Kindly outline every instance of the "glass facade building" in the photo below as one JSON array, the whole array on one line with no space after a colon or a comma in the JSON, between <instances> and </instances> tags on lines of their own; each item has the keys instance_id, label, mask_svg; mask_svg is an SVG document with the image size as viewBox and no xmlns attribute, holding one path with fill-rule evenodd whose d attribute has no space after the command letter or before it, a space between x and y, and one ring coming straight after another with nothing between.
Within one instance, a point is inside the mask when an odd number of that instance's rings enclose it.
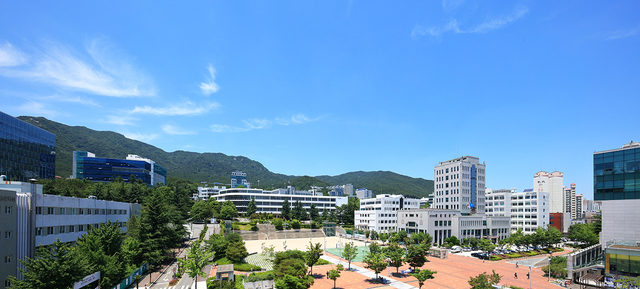
<instances>
[{"instance_id":1,"label":"glass facade building","mask_svg":"<svg viewBox=\"0 0 640 289\"><path fill-rule=\"evenodd\" d=\"M45 178L52 179L55 177L55 156L56 136L52 133L13 117L0 111L0 175L6 175L8 180L27 181L32 178L39 179Z\"/></svg>"},{"instance_id":2,"label":"glass facade building","mask_svg":"<svg viewBox=\"0 0 640 289\"><path fill-rule=\"evenodd\" d=\"M132 175L137 179L148 185L154 185L160 183L166 183L166 169L151 161L125 159L99 158L90 152L80 151L73 151L73 178L84 179L99 182L110 182L116 178L120 177L125 182L129 182Z\"/></svg>"},{"instance_id":3,"label":"glass facade building","mask_svg":"<svg viewBox=\"0 0 640 289\"><path fill-rule=\"evenodd\" d=\"M593 157L594 169L594 201L615 200L640 199L640 143L630 143L618 149L594 153Z\"/></svg>"}]
</instances>

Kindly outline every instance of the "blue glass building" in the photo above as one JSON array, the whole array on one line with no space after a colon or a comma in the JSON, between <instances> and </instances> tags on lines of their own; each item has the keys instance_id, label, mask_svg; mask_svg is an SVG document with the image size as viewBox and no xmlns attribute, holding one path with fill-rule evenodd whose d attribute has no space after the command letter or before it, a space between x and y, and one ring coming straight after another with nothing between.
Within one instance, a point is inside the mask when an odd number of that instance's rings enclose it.
<instances>
[{"instance_id":1,"label":"blue glass building","mask_svg":"<svg viewBox=\"0 0 640 289\"><path fill-rule=\"evenodd\" d=\"M615 200L640 199L640 146L636 143L630 143L619 149L597 152L593 154L594 172L594 201Z\"/></svg>"},{"instance_id":2,"label":"blue glass building","mask_svg":"<svg viewBox=\"0 0 640 289\"><path fill-rule=\"evenodd\" d=\"M13 117L0 111L0 175L6 175L8 180L27 181L32 178L39 179L45 178L52 179L55 177L55 156L56 136L52 133Z\"/></svg>"},{"instance_id":3,"label":"blue glass building","mask_svg":"<svg viewBox=\"0 0 640 289\"><path fill-rule=\"evenodd\" d=\"M110 182L119 177L125 182L129 182L132 175L137 179L148 185L166 184L166 169L157 164L153 161L141 158L135 155L130 155L125 159L99 158L90 152L82 151L73 151L73 177L98 182Z\"/></svg>"}]
</instances>

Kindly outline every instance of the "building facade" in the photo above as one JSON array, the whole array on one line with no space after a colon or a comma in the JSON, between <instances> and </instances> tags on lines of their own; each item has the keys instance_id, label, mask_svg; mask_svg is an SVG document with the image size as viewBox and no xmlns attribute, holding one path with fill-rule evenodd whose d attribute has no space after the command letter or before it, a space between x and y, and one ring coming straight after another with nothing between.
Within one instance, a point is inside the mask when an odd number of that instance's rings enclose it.
<instances>
[{"instance_id":1,"label":"building facade","mask_svg":"<svg viewBox=\"0 0 640 289\"><path fill-rule=\"evenodd\" d=\"M236 188L240 186L244 188L250 188L250 184L247 180L247 175L241 171L235 171L237 172L232 172L231 181L231 188Z\"/></svg>"},{"instance_id":2,"label":"building facade","mask_svg":"<svg viewBox=\"0 0 640 289\"><path fill-rule=\"evenodd\" d=\"M166 184L166 179L167 173L166 169L156 163L152 160L129 154L126 159L97 158L93 153L82 151L73 151L72 178L85 179L96 182L110 182L115 178L120 177L125 182L130 182L131 174L137 179L148 185Z\"/></svg>"},{"instance_id":3,"label":"building facade","mask_svg":"<svg viewBox=\"0 0 640 289\"><path fill-rule=\"evenodd\" d=\"M372 191L365 188L361 188L361 189L356 190L356 195L358 199L362 200L363 199L367 199L375 197Z\"/></svg>"},{"instance_id":4,"label":"building facade","mask_svg":"<svg viewBox=\"0 0 640 289\"><path fill-rule=\"evenodd\" d=\"M211 197L220 193L221 190L225 190L228 189L224 186L219 186L215 185L211 187L198 187L198 195L194 196L193 200L199 200L206 201Z\"/></svg>"},{"instance_id":5,"label":"building facade","mask_svg":"<svg viewBox=\"0 0 640 289\"><path fill-rule=\"evenodd\" d=\"M565 208L565 213L569 214L573 220L577 218L576 203L576 184L572 183L570 187L566 188L567 187L564 188Z\"/></svg>"},{"instance_id":6,"label":"building facade","mask_svg":"<svg viewBox=\"0 0 640 289\"><path fill-rule=\"evenodd\" d=\"M6 114L0 111L0 175L6 175L8 180L19 181L27 181L30 179L53 179L55 176L55 158L56 136L49 132Z\"/></svg>"},{"instance_id":7,"label":"building facade","mask_svg":"<svg viewBox=\"0 0 640 289\"><path fill-rule=\"evenodd\" d=\"M580 194L575 196L575 205L576 203L575 210L575 218L578 219L582 219L584 218L583 203L583 195Z\"/></svg>"},{"instance_id":8,"label":"building facade","mask_svg":"<svg viewBox=\"0 0 640 289\"><path fill-rule=\"evenodd\" d=\"M260 189L240 188L233 188L220 190L218 194L208 196L215 199L219 202L223 203L227 201L232 201L240 214L246 213L246 209L252 198L255 198L258 213L267 213L280 214L285 200L287 199L292 209L294 205L299 199L307 212L313 203L321 214L325 211L333 212L337 206L348 204L348 197L323 196L322 194L312 195L306 191L302 194L298 194L292 186L287 189L277 189L272 191L268 191Z\"/></svg>"},{"instance_id":9,"label":"building facade","mask_svg":"<svg viewBox=\"0 0 640 289\"><path fill-rule=\"evenodd\" d=\"M524 234L533 234L539 226L545 228L549 225L549 193L533 191L533 189L528 189L518 193L516 189L506 190L495 190L487 189L486 194L486 214L492 216L505 216L511 218L511 230L514 232L521 228Z\"/></svg>"},{"instance_id":10,"label":"building facade","mask_svg":"<svg viewBox=\"0 0 640 289\"><path fill-rule=\"evenodd\" d=\"M565 200L565 193L563 183L563 173L557 171L550 173L544 171L540 171L535 174L533 180L534 186L534 190L540 192L548 192L550 200L550 207L549 209L551 213L563 213L566 211Z\"/></svg>"},{"instance_id":11,"label":"building facade","mask_svg":"<svg viewBox=\"0 0 640 289\"><path fill-rule=\"evenodd\" d=\"M481 214L485 212L485 177L486 163L479 163L479 158L470 156L462 157L438 163L434 169L434 199L433 208L449 210L458 210L464 215L479 213Z\"/></svg>"},{"instance_id":12,"label":"building facade","mask_svg":"<svg viewBox=\"0 0 640 289\"><path fill-rule=\"evenodd\" d=\"M331 196L346 196L348 197L353 196L353 185L351 184L347 184L345 185L328 186L327 189L330 189L329 194Z\"/></svg>"},{"instance_id":13,"label":"building facade","mask_svg":"<svg viewBox=\"0 0 640 289\"><path fill-rule=\"evenodd\" d=\"M398 226L397 221L397 217L398 211L414 209L419 209L419 199L408 199L401 195L380 194L373 198L360 200L360 210L354 211L354 226L360 229L382 232L389 232L397 230Z\"/></svg>"}]
</instances>

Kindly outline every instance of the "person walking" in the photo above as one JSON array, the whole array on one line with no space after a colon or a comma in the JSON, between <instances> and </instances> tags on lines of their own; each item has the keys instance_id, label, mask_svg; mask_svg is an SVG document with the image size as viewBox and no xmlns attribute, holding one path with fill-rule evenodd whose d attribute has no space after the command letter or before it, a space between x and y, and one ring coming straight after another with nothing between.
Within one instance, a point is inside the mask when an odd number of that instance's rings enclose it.
<instances>
[{"instance_id":1,"label":"person walking","mask_svg":"<svg viewBox=\"0 0 640 289\"><path fill-rule=\"evenodd\" d=\"M515 272L514 275L514 279L518 279L517 272Z\"/></svg>"},{"instance_id":2,"label":"person walking","mask_svg":"<svg viewBox=\"0 0 640 289\"><path fill-rule=\"evenodd\" d=\"M519 268L518 262L516 262L515 267L518 268Z\"/></svg>"},{"instance_id":3,"label":"person walking","mask_svg":"<svg viewBox=\"0 0 640 289\"><path fill-rule=\"evenodd\" d=\"M530 279L530 275L531 274L527 273L527 278Z\"/></svg>"}]
</instances>

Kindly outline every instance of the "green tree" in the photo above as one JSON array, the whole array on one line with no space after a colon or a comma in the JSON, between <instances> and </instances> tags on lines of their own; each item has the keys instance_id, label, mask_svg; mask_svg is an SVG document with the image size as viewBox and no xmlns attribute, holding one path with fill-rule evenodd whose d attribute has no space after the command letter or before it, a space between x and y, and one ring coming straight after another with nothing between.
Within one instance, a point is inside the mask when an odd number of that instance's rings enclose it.
<instances>
[{"instance_id":1,"label":"green tree","mask_svg":"<svg viewBox=\"0 0 640 289\"><path fill-rule=\"evenodd\" d=\"M419 285L419 289L423 286L425 281L430 279L434 279L436 277L432 276L437 273L436 271L415 269L417 270L413 273L410 273L410 275L416 277L414 278L418 279Z\"/></svg>"},{"instance_id":2,"label":"green tree","mask_svg":"<svg viewBox=\"0 0 640 289\"><path fill-rule=\"evenodd\" d=\"M204 220L213 217L213 211L210 204L208 202L204 201L199 201L194 203L190 211L191 218L194 220Z\"/></svg>"},{"instance_id":3,"label":"green tree","mask_svg":"<svg viewBox=\"0 0 640 289\"><path fill-rule=\"evenodd\" d=\"M296 229L300 229L301 227L301 223L298 219L294 219L290 221L291 225L291 228Z\"/></svg>"},{"instance_id":4,"label":"green tree","mask_svg":"<svg viewBox=\"0 0 640 289\"><path fill-rule=\"evenodd\" d=\"M383 249L376 243L371 243L370 245L369 243L369 248L368 248L370 253L374 254L383 253Z\"/></svg>"},{"instance_id":5,"label":"green tree","mask_svg":"<svg viewBox=\"0 0 640 289\"><path fill-rule=\"evenodd\" d=\"M420 233L415 233L411 235L411 243L414 244L420 244L424 242L431 244L432 242L432 238L428 233L418 232Z\"/></svg>"},{"instance_id":6,"label":"green tree","mask_svg":"<svg viewBox=\"0 0 640 289\"><path fill-rule=\"evenodd\" d=\"M353 259L357 256L357 248L354 244L353 242L349 242L347 243L346 243L343 250L342 255L343 258L348 261L349 267L348 269L350 270L350 264Z\"/></svg>"},{"instance_id":7,"label":"green tree","mask_svg":"<svg viewBox=\"0 0 640 289\"><path fill-rule=\"evenodd\" d=\"M278 218L272 220L272 224L273 224L276 230L283 230L283 220Z\"/></svg>"},{"instance_id":8,"label":"green tree","mask_svg":"<svg viewBox=\"0 0 640 289\"><path fill-rule=\"evenodd\" d=\"M219 259L224 257L226 256L226 252L227 244L224 236L222 232L218 233L220 234L211 234L207 240L205 241L206 245L207 248L209 252L213 252L215 255L215 259Z\"/></svg>"},{"instance_id":9,"label":"green tree","mask_svg":"<svg viewBox=\"0 0 640 289\"><path fill-rule=\"evenodd\" d=\"M229 200L224 203L221 208L220 213L220 217L224 218L225 219L233 219L237 214L237 209L235 205L232 201Z\"/></svg>"},{"instance_id":10,"label":"green tree","mask_svg":"<svg viewBox=\"0 0 640 289\"><path fill-rule=\"evenodd\" d=\"M239 234L235 233L231 233L233 234L228 234L227 242L226 255L227 259L228 259L234 263L239 263L243 261L241 260L249 255L244 242ZM235 236L230 238L229 236Z\"/></svg>"},{"instance_id":11,"label":"green tree","mask_svg":"<svg viewBox=\"0 0 640 289\"><path fill-rule=\"evenodd\" d=\"M557 256L553 256L550 263L551 271L551 276L555 277L556 278L563 278L567 276L568 274L566 267L567 269L567 261L566 257ZM541 268L547 277L549 273L549 267L548 265Z\"/></svg>"},{"instance_id":12,"label":"green tree","mask_svg":"<svg viewBox=\"0 0 640 289\"><path fill-rule=\"evenodd\" d=\"M470 277L470 279L468 282L472 289L493 289L493 285L497 284L501 281L501 276L494 271L496 270L492 270L492 274L488 275L484 272L475 277Z\"/></svg>"},{"instance_id":13,"label":"green tree","mask_svg":"<svg viewBox=\"0 0 640 289\"><path fill-rule=\"evenodd\" d=\"M427 261L426 254L428 251L428 249L425 249L426 243L425 243L418 245L414 245L408 246L407 254L405 259L414 270L417 268L422 267L426 262Z\"/></svg>"},{"instance_id":14,"label":"green tree","mask_svg":"<svg viewBox=\"0 0 640 289\"><path fill-rule=\"evenodd\" d=\"M547 232L548 242L551 244L555 244L553 245L560 243L563 236L563 233L555 227L549 226Z\"/></svg>"},{"instance_id":15,"label":"green tree","mask_svg":"<svg viewBox=\"0 0 640 289\"><path fill-rule=\"evenodd\" d=\"M282 209L281 214L283 219L286 220L290 219L291 217L291 207L288 198L285 198L285 199L282 205Z\"/></svg>"},{"instance_id":16,"label":"green tree","mask_svg":"<svg viewBox=\"0 0 640 289\"><path fill-rule=\"evenodd\" d=\"M18 268L25 278L22 281L13 276L8 276L11 283L11 288L26 289L45 289L68 288L73 287L74 283L80 280L86 275L87 271L85 268L86 264L82 260L75 251L70 248L68 244L61 242L58 240L51 245L46 247L42 246L37 248L35 259L28 258L25 260L19 260L27 269Z\"/></svg>"},{"instance_id":17,"label":"green tree","mask_svg":"<svg viewBox=\"0 0 640 289\"><path fill-rule=\"evenodd\" d=\"M306 263L310 268L310 275L312 275L313 265L317 262L321 255L323 255L323 251L321 243L316 243L315 245L310 242L309 241L309 245L307 247L306 256L305 261L306 259Z\"/></svg>"},{"instance_id":18,"label":"green tree","mask_svg":"<svg viewBox=\"0 0 640 289\"><path fill-rule=\"evenodd\" d=\"M597 244L599 240L598 235L596 235L591 225L589 224L574 224L569 227L569 231L568 238L574 239L579 241L584 242L589 246Z\"/></svg>"},{"instance_id":19,"label":"green tree","mask_svg":"<svg viewBox=\"0 0 640 289\"><path fill-rule=\"evenodd\" d=\"M293 210L293 218L299 220L305 220L307 219L307 215L305 210L300 200L298 199L295 204Z\"/></svg>"},{"instance_id":20,"label":"green tree","mask_svg":"<svg viewBox=\"0 0 640 289\"><path fill-rule=\"evenodd\" d=\"M487 239L481 239L479 245L478 244L479 249L483 251L488 254L488 253L493 251L494 250L496 246L493 244Z\"/></svg>"},{"instance_id":21,"label":"green tree","mask_svg":"<svg viewBox=\"0 0 640 289\"><path fill-rule=\"evenodd\" d=\"M101 272L101 288L111 288L121 281L122 277L126 275L127 264L124 263L125 259L122 252L123 236L117 223L108 222L92 228L88 230L87 234L82 235L77 241L77 245L75 249L80 257L84 259L85 268L86 272Z\"/></svg>"},{"instance_id":22,"label":"green tree","mask_svg":"<svg viewBox=\"0 0 640 289\"><path fill-rule=\"evenodd\" d=\"M329 271L328 278L334 281L334 289L336 288L336 281L340 276L340 271L333 269Z\"/></svg>"},{"instance_id":23,"label":"green tree","mask_svg":"<svg viewBox=\"0 0 640 289\"><path fill-rule=\"evenodd\" d=\"M365 267L372 270L376 273L376 279L378 279L378 274L388 267L388 265L383 253L374 253L370 252L365 255L365 256L363 260L363 263L365 263Z\"/></svg>"},{"instance_id":24,"label":"green tree","mask_svg":"<svg viewBox=\"0 0 640 289\"><path fill-rule=\"evenodd\" d=\"M205 266L211 262L214 252L209 252L202 247L200 242L196 242L190 250L189 248L186 259L177 258L183 268L185 268L187 274L192 278L202 277L206 277L208 275L203 271ZM197 289L197 281L196 284L196 289Z\"/></svg>"},{"instance_id":25,"label":"green tree","mask_svg":"<svg viewBox=\"0 0 640 289\"><path fill-rule=\"evenodd\" d=\"M274 261L274 271L276 287L281 288L302 289L309 288L313 282L313 277L307 275L307 267L305 260L306 253L298 250L288 250L290 251L277 252Z\"/></svg>"},{"instance_id":26,"label":"green tree","mask_svg":"<svg viewBox=\"0 0 640 289\"><path fill-rule=\"evenodd\" d=\"M385 254L390 260L391 266L396 267L397 271L396 273L398 273L399 269L402 265L404 260L405 250L396 243L392 243L386 248L385 253Z\"/></svg>"},{"instance_id":27,"label":"green tree","mask_svg":"<svg viewBox=\"0 0 640 289\"><path fill-rule=\"evenodd\" d=\"M247 206L246 211L246 216L250 216L253 214L257 212L257 205L256 207L255 197L252 196L251 200Z\"/></svg>"},{"instance_id":28,"label":"green tree","mask_svg":"<svg viewBox=\"0 0 640 289\"><path fill-rule=\"evenodd\" d=\"M312 203L309 210L309 216L311 220L318 220L319 216L319 212L315 204L316 203Z\"/></svg>"},{"instance_id":29,"label":"green tree","mask_svg":"<svg viewBox=\"0 0 640 289\"><path fill-rule=\"evenodd\" d=\"M622 276L618 279L614 280L616 284L616 286L620 286L618 288L628 289L633 288L640 288L640 277L634 277ZM334 286L335 288L335 284L334 282Z\"/></svg>"}]
</instances>

